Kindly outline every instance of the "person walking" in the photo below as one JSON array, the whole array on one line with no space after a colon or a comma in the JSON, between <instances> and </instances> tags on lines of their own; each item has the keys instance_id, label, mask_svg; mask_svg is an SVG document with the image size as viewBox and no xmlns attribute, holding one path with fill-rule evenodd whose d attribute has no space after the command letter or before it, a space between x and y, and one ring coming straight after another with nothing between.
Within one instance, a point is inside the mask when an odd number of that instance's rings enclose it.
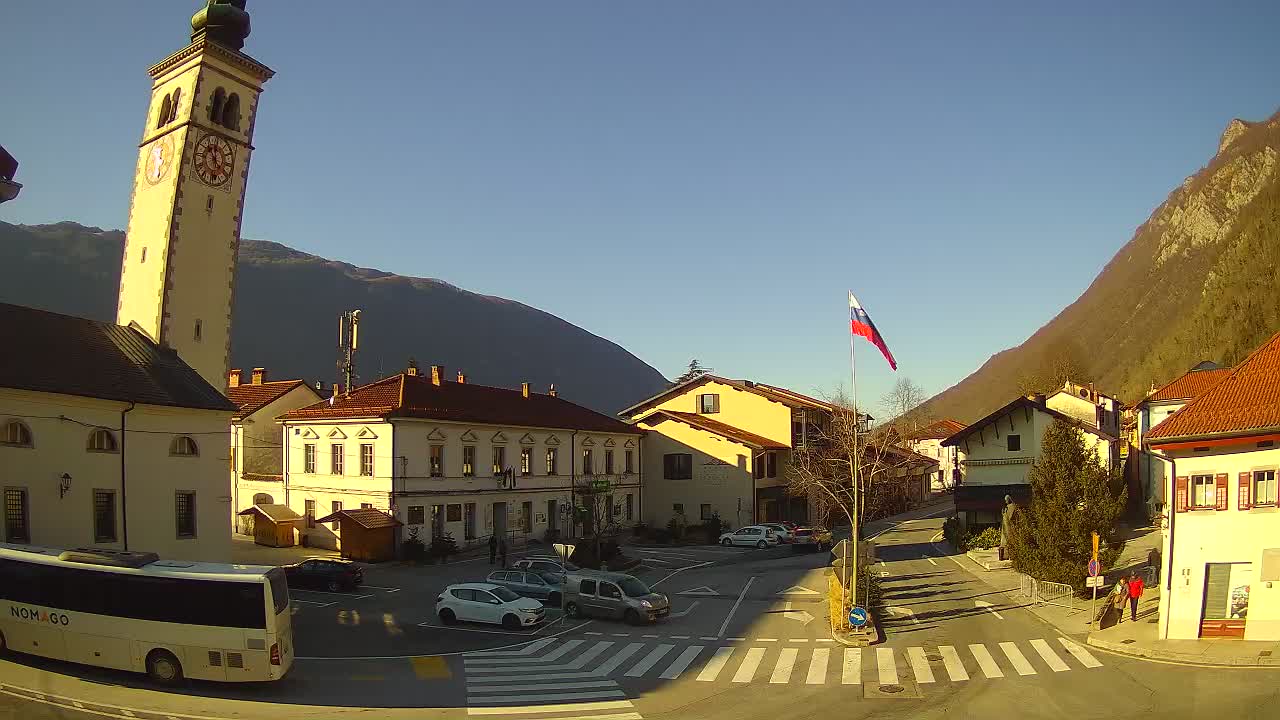
<instances>
[{"instance_id":1,"label":"person walking","mask_svg":"<svg viewBox=\"0 0 1280 720\"><path fill-rule=\"evenodd\" d=\"M1131 612L1131 620L1136 622L1136 613L1139 600L1141 598L1144 588L1144 580L1136 573L1132 573L1128 585L1128 595Z\"/></svg>"},{"instance_id":2,"label":"person walking","mask_svg":"<svg viewBox=\"0 0 1280 720\"><path fill-rule=\"evenodd\" d=\"M498 550L501 566L505 568L507 565L507 558L508 550L506 541L504 539L499 541L498 546Z\"/></svg>"},{"instance_id":3,"label":"person walking","mask_svg":"<svg viewBox=\"0 0 1280 720\"><path fill-rule=\"evenodd\" d=\"M1110 608L1116 612L1116 624L1120 624L1123 619L1124 612L1128 597L1128 578L1122 575L1117 581L1110 594L1108 601Z\"/></svg>"},{"instance_id":4,"label":"person walking","mask_svg":"<svg viewBox=\"0 0 1280 720\"><path fill-rule=\"evenodd\" d=\"M489 564L492 565L495 563L496 554L497 554L498 543L496 535L491 535L488 542L489 550Z\"/></svg>"}]
</instances>

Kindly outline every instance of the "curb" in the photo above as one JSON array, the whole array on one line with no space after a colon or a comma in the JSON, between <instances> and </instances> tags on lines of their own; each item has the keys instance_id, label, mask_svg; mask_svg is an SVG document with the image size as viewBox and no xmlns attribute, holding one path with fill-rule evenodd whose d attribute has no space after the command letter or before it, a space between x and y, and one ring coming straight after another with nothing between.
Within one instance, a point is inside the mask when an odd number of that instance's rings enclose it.
<instances>
[{"instance_id":1,"label":"curb","mask_svg":"<svg viewBox=\"0 0 1280 720\"><path fill-rule=\"evenodd\" d=\"M1094 633L1090 633L1086 640L1087 645L1114 653L1133 657L1151 659L1172 663L1202 667L1207 666L1227 668L1254 667L1265 667L1280 668L1280 657L1272 658L1259 658L1237 657L1230 662L1214 662L1197 655L1192 655L1141 646L1135 643L1131 645L1099 638Z\"/></svg>"},{"instance_id":2,"label":"curb","mask_svg":"<svg viewBox=\"0 0 1280 720\"><path fill-rule=\"evenodd\" d=\"M839 634L832 629L830 620L828 617L828 628L830 636L837 642L848 647L867 647L880 642L882 637L875 613L869 613L870 621L864 631L857 633Z\"/></svg>"}]
</instances>

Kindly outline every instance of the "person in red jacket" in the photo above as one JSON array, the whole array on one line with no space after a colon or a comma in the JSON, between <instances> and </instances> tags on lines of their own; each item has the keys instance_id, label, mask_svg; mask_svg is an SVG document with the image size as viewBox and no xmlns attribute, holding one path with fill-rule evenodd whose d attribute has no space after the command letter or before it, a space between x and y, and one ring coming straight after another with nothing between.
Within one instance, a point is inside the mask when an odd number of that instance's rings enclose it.
<instances>
[{"instance_id":1,"label":"person in red jacket","mask_svg":"<svg viewBox=\"0 0 1280 720\"><path fill-rule=\"evenodd\" d=\"M1136 573L1131 573L1128 584L1128 594L1131 612L1131 620L1136 622L1136 613L1139 600L1145 587L1143 579Z\"/></svg>"}]
</instances>

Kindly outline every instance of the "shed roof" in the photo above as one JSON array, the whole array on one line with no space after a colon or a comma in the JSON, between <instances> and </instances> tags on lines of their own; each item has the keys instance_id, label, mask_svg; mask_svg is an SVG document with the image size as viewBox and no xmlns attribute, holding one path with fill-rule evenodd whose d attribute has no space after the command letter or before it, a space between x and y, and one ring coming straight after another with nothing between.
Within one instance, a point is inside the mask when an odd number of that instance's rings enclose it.
<instances>
[{"instance_id":1,"label":"shed roof","mask_svg":"<svg viewBox=\"0 0 1280 720\"><path fill-rule=\"evenodd\" d=\"M284 523L296 521L302 519L302 516L297 513L286 505L278 504L256 504L251 507L236 514L241 516L254 515L260 515L265 517L276 523Z\"/></svg>"},{"instance_id":2,"label":"shed roof","mask_svg":"<svg viewBox=\"0 0 1280 720\"><path fill-rule=\"evenodd\" d=\"M339 521L343 518L349 519L367 529L374 529L396 527L403 524L397 519L381 511L371 508L362 508L358 509L345 509L316 520L317 523Z\"/></svg>"}]
</instances>

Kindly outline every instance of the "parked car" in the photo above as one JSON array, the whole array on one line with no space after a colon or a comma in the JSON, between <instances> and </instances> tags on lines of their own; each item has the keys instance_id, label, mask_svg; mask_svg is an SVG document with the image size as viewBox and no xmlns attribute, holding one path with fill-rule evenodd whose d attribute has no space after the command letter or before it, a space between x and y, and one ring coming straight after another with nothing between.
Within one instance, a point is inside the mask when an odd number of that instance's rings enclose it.
<instances>
[{"instance_id":1,"label":"parked car","mask_svg":"<svg viewBox=\"0 0 1280 720\"><path fill-rule=\"evenodd\" d=\"M553 573L562 576L567 573L579 570L578 566L554 556L534 556L521 559L511 564L510 569L517 570L532 571L542 573Z\"/></svg>"},{"instance_id":2,"label":"parked car","mask_svg":"<svg viewBox=\"0 0 1280 720\"><path fill-rule=\"evenodd\" d=\"M818 527L798 527L794 530L792 548L796 552L804 551L819 552L832 546L832 534L824 528Z\"/></svg>"},{"instance_id":3,"label":"parked car","mask_svg":"<svg viewBox=\"0 0 1280 720\"><path fill-rule=\"evenodd\" d=\"M363 582L363 572L359 566L349 561L333 558L312 558L296 564L283 566L287 583L290 588L307 589L322 589L332 592L355 589Z\"/></svg>"},{"instance_id":4,"label":"parked car","mask_svg":"<svg viewBox=\"0 0 1280 720\"><path fill-rule=\"evenodd\" d=\"M754 546L761 549L778 545L779 541L778 535L770 528L760 525L744 526L736 531L722 534L719 538L720 545L728 546L739 545Z\"/></svg>"},{"instance_id":5,"label":"parked car","mask_svg":"<svg viewBox=\"0 0 1280 720\"><path fill-rule=\"evenodd\" d=\"M794 526L788 527L788 525L783 523L764 523L763 526L772 529L778 536L780 543L789 544L794 540L792 534Z\"/></svg>"},{"instance_id":6,"label":"parked car","mask_svg":"<svg viewBox=\"0 0 1280 720\"><path fill-rule=\"evenodd\" d=\"M508 588L492 583L461 583L447 586L437 598L436 611L441 623L448 625L460 620L465 621L498 624L509 630L518 630L524 627L536 626L545 620L545 610L540 602L531 598L521 596Z\"/></svg>"},{"instance_id":7,"label":"parked car","mask_svg":"<svg viewBox=\"0 0 1280 720\"><path fill-rule=\"evenodd\" d=\"M559 606L562 600L563 574L552 572L539 572L531 570L505 570L491 572L486 579L487 582L505 587L522 596L545 601L554 606Z\"/></svg>"},{"instance_id":8,"label":"parked car","mask_svg":"<svg viewBox=\"0 0 1280 720\"><path fill-rule=\"evenodd\" d=\"M647 585L633 576L621 573L585 570L567 573L564 589L565 614L573 619L585 616L623 619L632 624L653 622L670 614L670 602L666 595L652 591Z\"/></svg>"}]
</instances>

